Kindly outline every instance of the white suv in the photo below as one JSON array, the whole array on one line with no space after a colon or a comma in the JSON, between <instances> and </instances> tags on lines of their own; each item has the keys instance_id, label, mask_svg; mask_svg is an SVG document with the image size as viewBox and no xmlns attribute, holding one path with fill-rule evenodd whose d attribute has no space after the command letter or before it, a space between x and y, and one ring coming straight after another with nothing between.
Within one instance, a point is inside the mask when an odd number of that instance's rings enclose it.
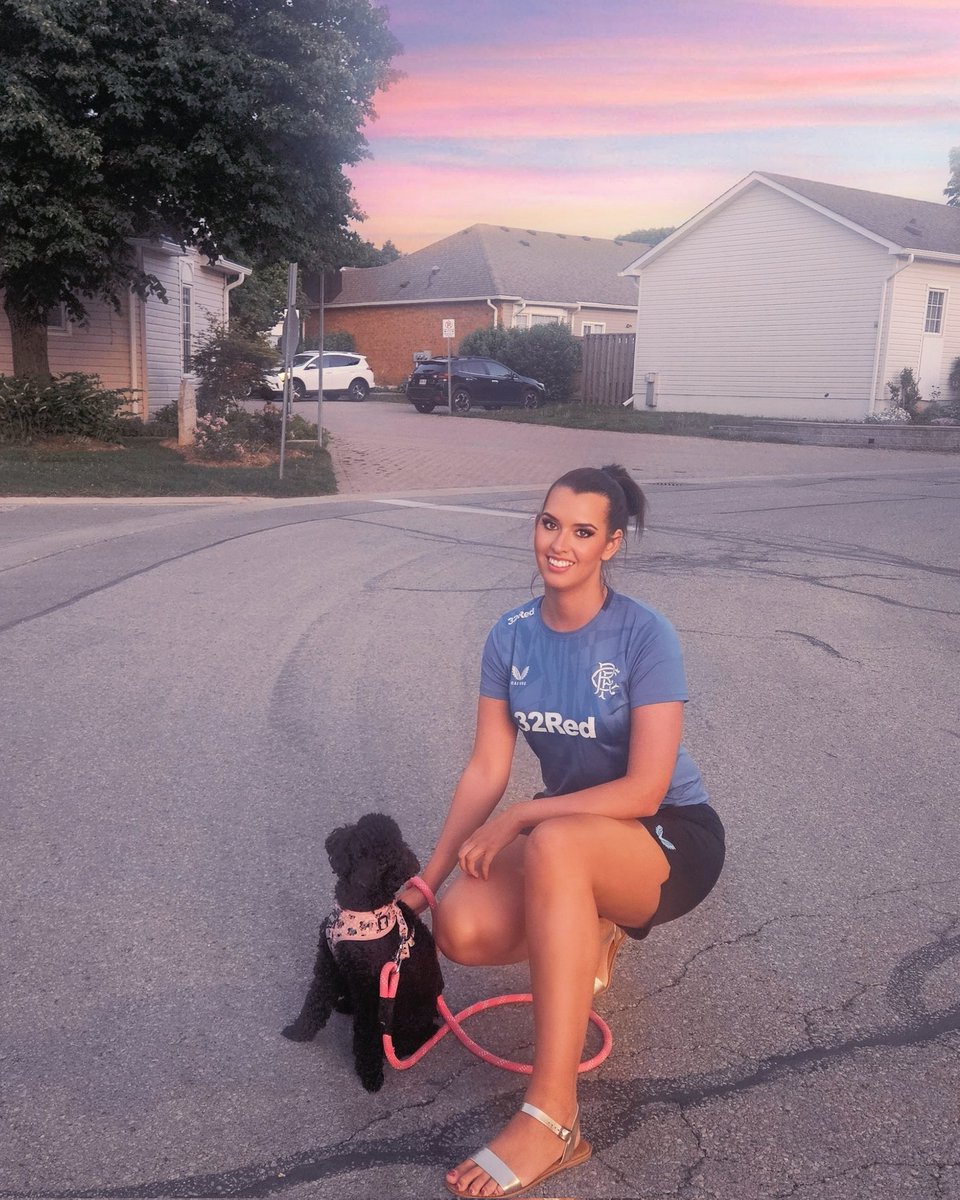
<instances>
[{"instance_id":1,"label":"white suv","mask_svg":"<svg viewBox=\"0 0 960 1200\"><path fill-rule=\"evenodd\" d=\"M352 400L361 401L365 399L374 383L374 377L364 356L353 353L326 350L323 354L323 396L346 395ZM303 399L308 392L317 393L319 385L318 351L298 353L294 356L292 367L292 388L296 399ZM286 372L282 371L266 375L266 386L273 392L282 392Z\"/></svg>"}]
</instances>

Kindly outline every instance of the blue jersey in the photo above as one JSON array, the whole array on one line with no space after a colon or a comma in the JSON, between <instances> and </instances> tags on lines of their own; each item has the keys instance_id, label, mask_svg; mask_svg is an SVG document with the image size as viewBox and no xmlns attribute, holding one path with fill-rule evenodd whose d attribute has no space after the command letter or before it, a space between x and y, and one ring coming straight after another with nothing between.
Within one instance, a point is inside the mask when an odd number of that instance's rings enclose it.
<instances>
[{"instance_id":1,"label":"blue jersey","mask_svg":"<svg viewBox=\"0 0 960 1200\"><path fill-rule=\"evenodd\" d=\"M547 794L565 794L624 777L628 763L631 709L646 705L688 699L680 642L670 622L655 609L610 590L601 611L585 626L573 632L554 632L542 620L540 597L505 614L490 631L483 653L480 691L483 696L506 701L513 719L539 760ZM708 800L697 766L681 745L664 804L678 805L702 803Z\"/></svg>"}]
</instances>

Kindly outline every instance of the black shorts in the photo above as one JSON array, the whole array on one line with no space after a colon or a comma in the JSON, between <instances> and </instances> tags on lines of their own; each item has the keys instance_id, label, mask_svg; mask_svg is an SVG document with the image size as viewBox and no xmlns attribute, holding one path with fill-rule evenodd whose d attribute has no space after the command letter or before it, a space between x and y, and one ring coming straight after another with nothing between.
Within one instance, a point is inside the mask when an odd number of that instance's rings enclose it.
<instances>
[{"instance_id":1,"label":"black shorts","mask_svg":"<svg viewBox=\"0 0 960 1200\"><path fill-rule=\"evenodd\" d=\"M652 927L675 919L694 909L712 890L722 870L725 854L725 834L721 820L710 804L702 803L690 805L663 805L654 816L638 818L661 847L670 866L670 875L661 887L660 901L654 916L643 928L626 928L627 934L636 939L645 938Z\"/></svg>"}]
</instances>

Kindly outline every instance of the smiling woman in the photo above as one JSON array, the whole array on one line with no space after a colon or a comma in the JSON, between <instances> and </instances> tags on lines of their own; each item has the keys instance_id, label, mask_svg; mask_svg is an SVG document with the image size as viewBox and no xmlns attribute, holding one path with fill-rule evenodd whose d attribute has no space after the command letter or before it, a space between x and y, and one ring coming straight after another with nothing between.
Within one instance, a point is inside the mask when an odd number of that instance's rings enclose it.
<instances>
[{"instance_id":1,"label":"smiling woman","mask_svg":"<svg viewBox=\"0 0 960 1200\"><path fill-rule=\"evenodd\" d=\"M436 891L455 868L460 869L441 901L435 928L436 941L447 957L472 966L529 960L536 1028L533 1070L520 1112L490 1143L448 1172L445 1187L456 1196L513 1196L590 1157L590 1144L580 1136L576 1080L593 995L608 988L615 955L627 937L644 938L654 926L685 914L709 894L724 860L724 828L709 803L697 768L680 742L687 693L679 644L670 623L658 611L611 590L603 570L624 543L630 522L641 532L645 507L644 495L622 466L571 470L550 487L537 520L533 553L544 584L544 597L507 612L492 629L484 648L475 743L423 878ZM545 791L494 813L508 783L518 730L539 759ZM416 908L424 906L419 893L408 888L402 898Z\"/></svg>"}]
</instances>

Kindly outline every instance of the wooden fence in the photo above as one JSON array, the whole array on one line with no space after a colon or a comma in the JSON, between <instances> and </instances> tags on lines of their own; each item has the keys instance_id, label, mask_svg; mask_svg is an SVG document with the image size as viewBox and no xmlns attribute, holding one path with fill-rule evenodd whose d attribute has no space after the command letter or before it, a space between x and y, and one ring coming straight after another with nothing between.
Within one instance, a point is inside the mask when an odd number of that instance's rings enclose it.
<instances>
[{"instance_id":1,"label":"wooden fence","mask_svg":"<svg viewBox=\"0 0 960 1200\"><path fill-rule=\"evenodd\" d=\"M574 397L586 405L609 406L624 403L633 392L635 334L590 334L581 338L582 352L582 366L574 386Z\"/></svg>"}]
</instances>

